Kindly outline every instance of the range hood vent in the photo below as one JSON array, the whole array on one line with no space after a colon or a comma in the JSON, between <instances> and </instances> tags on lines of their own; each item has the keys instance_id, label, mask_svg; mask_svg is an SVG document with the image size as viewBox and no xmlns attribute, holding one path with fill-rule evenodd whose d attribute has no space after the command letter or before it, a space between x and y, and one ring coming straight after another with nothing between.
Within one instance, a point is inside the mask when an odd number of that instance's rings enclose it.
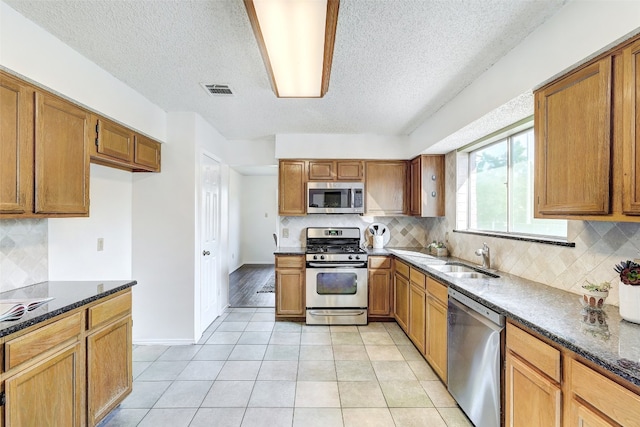
<instances>
[{"instance_id":1,"label":"range hood vent","mask_svg":"<svg viewBox=\"0 0 640 427\"><path fill-rule=\"evenodd\" d=\"M223 84L209 84L201 83L201 85L210 95L217 96L234 96L232 89L229 85Z\"/></svg>"}]
</instances>

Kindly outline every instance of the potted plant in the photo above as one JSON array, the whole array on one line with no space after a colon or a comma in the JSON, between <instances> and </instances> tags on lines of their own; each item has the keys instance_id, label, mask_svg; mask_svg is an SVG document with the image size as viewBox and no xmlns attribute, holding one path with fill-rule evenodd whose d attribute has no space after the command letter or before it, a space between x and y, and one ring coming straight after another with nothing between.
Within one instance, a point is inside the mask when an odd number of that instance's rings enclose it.
<instances>
[{"instance_id":1,"label":"potted plant","mask_svg":"<svg viewBox=\"0 0 640 427\"><path fill-rule=\"evenodd\" d=\"M628 260L614 266L614 270L620 275L619 296L620 301L619 306L620 314L622 318L628 321L636 323L640 323L640 265L637 260L633 261Z\"/></svg>"},{"instance_id":2,"label":"potted plant","mask_svg":"<svg viewBox=\"0 0 640 427\"><path fill-rule=\"evenodd\" d=\"M429 252L433 255L438 256L448 256L448 251L444 243L439 241L434 241L428 245Z\"/></svg>"},{"instance_id":3,"label":"potted plant","mask_svg":"<svg viewBox=\"0 0 640 427\"><path fill-rule=\"evenodd\" d=\"M611 283L607 281L602 282L598 283L593 283L587 280L582 286L583 290L583 302L588 306L592 308L596 308L601 309L608 294L611 287Z\"/></svg>"}]
</instances>

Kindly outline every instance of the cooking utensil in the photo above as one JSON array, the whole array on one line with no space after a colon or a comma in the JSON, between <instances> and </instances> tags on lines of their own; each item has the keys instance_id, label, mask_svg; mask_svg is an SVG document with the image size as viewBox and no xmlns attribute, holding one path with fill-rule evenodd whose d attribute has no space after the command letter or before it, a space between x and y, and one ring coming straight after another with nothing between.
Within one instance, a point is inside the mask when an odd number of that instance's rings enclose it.
<instances>
[{"instance_id":1,"label":"cooking utensil","mask_svg":"<svg viewBox=\"0 0 640 427\"><path fill-rule=\"evenodd\" d=\"M379 229L378 225L373 225L373 227L375 231L374 235L379 235L378 233Z\"/></svg>"}]
</instances>

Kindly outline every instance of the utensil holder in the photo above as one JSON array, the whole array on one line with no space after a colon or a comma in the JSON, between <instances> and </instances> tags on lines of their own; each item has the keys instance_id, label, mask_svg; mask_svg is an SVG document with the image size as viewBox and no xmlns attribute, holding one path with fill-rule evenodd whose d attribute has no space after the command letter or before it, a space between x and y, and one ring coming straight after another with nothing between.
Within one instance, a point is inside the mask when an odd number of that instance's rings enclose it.
<instances>
[{"instance_id":1,"label":"utensil holder","mask_svg":"<svg viewBox=\"0 0 640 427\"><path fill-rule=\"evenodd\" d=\"M384 241L383 236L372 236L373 238L373 248L376 249L382 249L383 247Z\"/></svg>"}]
</instances>

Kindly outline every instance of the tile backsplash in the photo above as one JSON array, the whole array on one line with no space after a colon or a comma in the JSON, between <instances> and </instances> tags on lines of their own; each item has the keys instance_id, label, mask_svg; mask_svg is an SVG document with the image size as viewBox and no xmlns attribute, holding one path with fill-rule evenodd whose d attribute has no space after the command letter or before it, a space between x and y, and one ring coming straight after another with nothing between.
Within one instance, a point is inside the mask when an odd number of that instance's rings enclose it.
<instances>
[{"instance_id":1,"label":"tile backsplash","mask_svg":"<svg viewBox=\"0 0 640 427\"><path fill-rule=\"evenodd\" d=\"M454 228L463 226L464 221L456 220L456 195L466 190L464 176L458 176L456 181L456 153L449 153L446 157L446 216L426 221L427 233L431 240L448 238L448 246L452 255L475 263L482 262L474 253L486 241L491 249L491 267L525 278L578 294L586 278L592 281L611 281L613 286L606 303L618 305L618 275L612 268L621 260L640 258L640 224L592 221L568 221L568 240L576 243L574 248L537 243L471 235L453 232Z\"/></svg>"},{"instance_id":2,"label":"tile backsplash","mask_svg":"<svg viewBox=\"0 0 640 427\"><path fill-rule=\"evenodd\" d=\"M46 219L8 219L0 221L0 292L8 291L48 280L48 224Z\"/></svg>"},{"instance_id":3,"label":"tile backsplash","mask_svg":"<svg viewBox=\"0 0 640 427\"><path fill-rule=\"evenodd\" d=\"M314 214L300 217L280 217L280 228L279 247L304 246L306 237L305 232L306 227L357 227L361 229L361 235L368 240L362 242L371 247L370 235L366 230L371 223L380 223L387 227L390 239L386 246L391 247L421 247L426 245L428 241L425 231L425 219L410 217L371 217L345 214L335 215ZM283 229L288 229L289 238L282 238Z\"/></svg>"}]
</instances>

